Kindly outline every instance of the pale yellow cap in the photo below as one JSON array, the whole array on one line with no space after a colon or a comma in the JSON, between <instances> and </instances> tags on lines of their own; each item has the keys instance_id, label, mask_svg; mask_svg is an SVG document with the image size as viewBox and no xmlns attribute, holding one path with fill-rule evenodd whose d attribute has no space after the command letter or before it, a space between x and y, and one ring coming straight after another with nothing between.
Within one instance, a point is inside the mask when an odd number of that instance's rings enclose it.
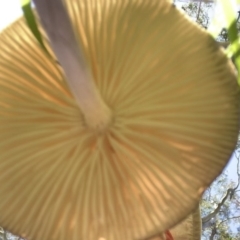
<instances>
[{"instance_id":1,"label":"pale yellow cap","mask_svg":"<svg viewBox=\"0 0 240 240\"><path fill-rule=\"evenodd\" d=\"M170 237L165 233L155 237L154 237L149 240L171 240L168 238L172 238L174 240L200 240L201 238L201 219L200 210L199 208L192 213L185 219L172 228L168 231L170 233Z\"/></svg>"},{"instance_id":2,"label":"pale yellow cap","mask_svg":"<svg viewBox=\"0 0 240 240\"><path fill-rule=\"evenodd\" d=\"M11 232L33 240L128 240L143 239L171 228L187 216L196 208L204 190L222 170L230 157L237 139L239 123L239 88L230 62L216 43L207 33L182 15L174 6L163 0L69 0L66 5L70 14L76 35L83 48L93 78L102 98L111 111L113 118L105 132L99 133L87 128L81 112L68 88L61 67L41 49L22 18L0 34L0 225Z\"/></svg>"}]
</instances>

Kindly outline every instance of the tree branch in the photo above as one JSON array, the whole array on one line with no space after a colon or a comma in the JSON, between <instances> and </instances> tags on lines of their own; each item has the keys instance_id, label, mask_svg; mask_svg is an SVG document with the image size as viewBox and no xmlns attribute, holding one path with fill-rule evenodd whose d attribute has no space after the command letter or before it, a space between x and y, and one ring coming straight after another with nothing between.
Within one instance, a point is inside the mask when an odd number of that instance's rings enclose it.
<instances>
[{"instance_id":1,"label":"tree branch","mask_svg":"<svg viewBox=\"0 0 240 240\"><path fill-rule=\"evenodd\" d=\"M237 186L233 189L236 191L240 184L240 175L239 162L239 155L238 157L235 150L235 156L237 159L237 171L238 181Z\"/></svg>"},{"instance_id":2,"label":"tree branch","mask_svg":"<svg viewBox=\"0 0 240 240\"><path fill-rule=\"evenodd\" d=\"M198 8L197 17L196 16L196 21L198 21L201 9L202 0L200 0Z\"/></svg>"},{"instance_id":3,"label":"tree branch","mask_svg":"<svg viewBox=\"0 0 240 240\"><path fill-rule=\"evenodd\" d=\"M212 229L211 234L209 240L214 240L214 237L217 233L216 225L214 225L214 227Z\"/></svg>"},{"instance_id":4,"label":"tree branch","mask_svg":"<svg viewBox=\"0 0 240 240\"><path fill-rule=\"evenodd\" d=\"M202 218L202 223L203 225L210 221L213 218L217 215L221 208L224 204L230 194L231 194L233 190L234 189L230 188L228 189L226 194L222 200L218 205L217 207L213 212Z\"/></svg>"},{"instance_id":5,"label":"tree branch","mask_svg":"<svg viewBox=\"0 0 240 240\"><path fill-rule=\"evenodd\" d=\"M218 227L223 224L223 223L228 221L232 219L236 219L240 218L240 214L239 216L236 216L226 219L219 223L217 227Z\"/></svg>"},{"instance_id":6,"label":"tree branch","mask_svg":"<svg viewBox=\"0 0 240 240\"><path fill-rule=\"evenodd\" d=\"M240 177L239 162L239 158L240 156L237 156L235 152L235 155L238 161L237 164L237 168L238 182L236 186L236 187L228 189L225 195L214 211L209 214L206 216L202 218L202 222L203 228L207 227L207 223L213 218L220 212L221 208L224 204L228 197L228 195L231 201L240 184Z\"/></svg>"}]
</instances>

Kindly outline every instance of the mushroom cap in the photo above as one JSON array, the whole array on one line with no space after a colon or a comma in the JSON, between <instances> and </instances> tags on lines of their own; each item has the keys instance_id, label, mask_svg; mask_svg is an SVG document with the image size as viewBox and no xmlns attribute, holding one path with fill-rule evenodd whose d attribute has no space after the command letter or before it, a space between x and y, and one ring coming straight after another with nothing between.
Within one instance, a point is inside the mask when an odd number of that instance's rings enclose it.
<instances>
[{"instance_id":1,"label":"mushroom cap","mask_svg":"<svg viewBox=\"0 0 240 240\"><path fill-rule=\"evenodd\" d=\"M200 210L198 207L197 210L196 210L192 213L185 219L179 223L171 229L169 231L173 239L174 240L200 240L201 238L201 219ZM165 236L160 236L156 237L149 240L167 240Z\"/></svg>"},{"instance_id":2,"label":"mushroom cap","mask_svg":"<svg viewBox=\"0 0 240 240\"><path fill-rule=\"evenodd\" d=\"M82 114L69 90L66 80L60 66L41 49L29 30L24 19L20 19L0 34L0 225L14 234L34 240L63 240L124 240L143 239L169 229L183 219L195 209L204 190L222 170L230 157L237 139L239 123L239 91L232 65L216 42L202 29L185 17L167 1L125 0L121 1L107 0L70 0L66 3L77 38L82 46L95 83L103 99L112 111L113 119L108 128L103 132L97 132L86 127Z\"/></svg>"},{"instance_id":3,"label":"mushroom cap","mask_svg":"<svg viewBox=\"0 0 240 240\"><path fill-rule=\"evenodd\" d=\"M174 240L200 240L201 238L201 219L200 210L199 208L196 210L191 214L184 220L171 229L170 231L172 235Z\"/></svg>"}]
</instances>

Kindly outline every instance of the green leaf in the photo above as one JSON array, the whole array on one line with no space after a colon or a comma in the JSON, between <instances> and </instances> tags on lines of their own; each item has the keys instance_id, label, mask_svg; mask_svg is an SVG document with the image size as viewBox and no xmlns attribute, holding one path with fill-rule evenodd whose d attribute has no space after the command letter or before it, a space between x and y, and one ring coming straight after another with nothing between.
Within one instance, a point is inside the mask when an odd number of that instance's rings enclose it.
<instances>
[{"instance_id":1,"label":"green leaf","mask_svg":"<svg viewBox=\"0 0 240 240\"><path fill-rule=\"evenodd\" d=\"M37 23L35 19L34 13L33 13L31 5L31 0L19 0L21 1L21 5L24 15L24 16L29 27L34 36L38 42L45 52L49 55L49 54L45 46L40 32L38 28Z\"/></svg>"},{"instance_id":2,"label":"green leaf","mask_svg":"<svg viewBox=\"0 0 240 240\"><path fill-rule=\"evenodd\" d=\"M219 0L219 1L222 6L222 10L223 8L224 15L227 25L228 36L230 41L231 46L230 46L232 53L233 51L236 67L237 65L238 75L238 82L240 86L240 47L238 33L237 28L236 9L233 7L238 5L236 0L227 0L229 1L223 0Z\"/></svg>"}]
</instances>

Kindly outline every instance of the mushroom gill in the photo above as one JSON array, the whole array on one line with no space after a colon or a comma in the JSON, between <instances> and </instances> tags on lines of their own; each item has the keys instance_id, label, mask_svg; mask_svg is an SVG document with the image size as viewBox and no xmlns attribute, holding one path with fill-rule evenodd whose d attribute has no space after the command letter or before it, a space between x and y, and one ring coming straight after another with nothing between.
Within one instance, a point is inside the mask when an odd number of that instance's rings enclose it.
<instances>
[{"instance_id":1,"label":"mushroom gill","mask_svg":"<svg viewBox=\"0 0 240 240\"><path fill-rule=\"evenodd\" d=\"M154 237L149 240L200 240L201 238L201 220L200 209L198 208L194 211L185 219L169 230L164 233Z\"/></svg>"},{"instance_id":2,"label":"mushroom gill","mask_svg":"<svg viewBox=\"0 0 240 240\"><path fill-rule=\"evenodd\" d=\"M239 123L239 91L232 65L216 42L202 29L192 22L165 0L124 0L120 1L108 0L67 0L66 4L79 45L82 49L95 86L102 100L111 111L111 121L102 132L91 127L70 90L63 69L41 49L22 18L17 21L0 34L0 225L9 231L32 240L123 240L144 239L165 231L175 225L195 209L204 190L222 170L230 157L237 139Z\"/></svg>"},{"instance_id":3,"label":"mushroom gill","mask_svg":"<svg viewBox=\"0 0 240 240\"><path fill-rule=\"evenodd\" d=\"M201 219L200 210L199 208L192 213L184 220L180 223L171 229L170 231L172 235L174 240L200 240L201 238Z\"/></svg>"}]
</instances>

